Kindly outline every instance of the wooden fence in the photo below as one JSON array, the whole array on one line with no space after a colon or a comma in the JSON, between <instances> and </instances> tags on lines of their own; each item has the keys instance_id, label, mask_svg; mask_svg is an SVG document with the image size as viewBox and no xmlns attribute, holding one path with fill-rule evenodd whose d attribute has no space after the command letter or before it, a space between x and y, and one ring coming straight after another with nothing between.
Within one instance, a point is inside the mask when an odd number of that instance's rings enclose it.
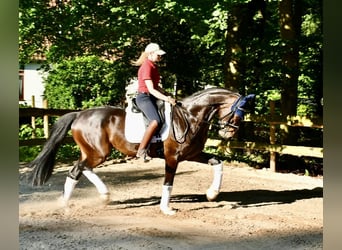
<instances>
[{"instance_id":1,"label":"wooden fence","mask_svg":"<svg viewBox=\"0 0 342 250\"><path fill-rule=\"evenodd\" d=\"M323 158L323 148L319 147L296 146L290 145L284 145L276 144L276 137L277 125L283 126L283 130L286 126L301 127L306 127L322 129L323 131L323 122L322 118L316 118L310 119L306 117L295 116L291 116L285 117L275 114L275 102L271 100L270 105L270 115L247 115L244 120L247 122L261 123L265 123L269 125L270 143L251 142L247 142L233 141L222 144L222 140L216 140L208 139L205 146L213 146L219 148L222 152L226 152L226 148L236 148L253 150L270 151L270 168L272 171L276 171L276 154L286 154L298 156L306 156L319 158Z\"/></svg>"},{"instance_id":2,"label":"wooden fence","mask_svg":"<svg viewBox=\"0 0 342 250\"><path fill-rule=\"evenodd\" d=\"M305 117L294 116L288 117L284 117L274 114L274 102L270 102L270 115L246 115L245 120L246 122L265 123L269 125L270 139L270 143L249 142L231 141L223 145L222 140L208 139L205 146L212 146L216 147L223 152L225 152L226 148L236 148L252 150L270 151L270 168L272 171L276 171L276 154L288 154L298 156L308 156L312 157L323 158L323 148L319 147L294 146L288 145L280 145L275 143L277 125L286 126L292 126L307 127L323 129L323 125L322 118L313 119L309 119ZM19 117L32 117L32 127L35 128L34 119L36 117L43 117L44 123L44 138L35 138L24 140L19 140L19 146L23 146L42 145L48 137L49 126L48 117L51 116L60 116L69 112L75 111L77 110L59 109L35 108L19 108ZM72 137L66 137L63 143L72 143L73 141Z\"/></svg>"},{"instance_id":3,"label":"wooden fence","mask_svg":"<svg viewBox=\"0 0 342 250\"><path fill-rule=\"evenodd\" d=\"M54 117L58 117L63 115L67 113L76 111L78 110L68 109L48 109L46 100L44 100L43 103L43 108L27 107L29 108L19 108L19 117L31 117L31 127L33 128L33 132L36 127L36 122L35 118L38 117L43 117L44 138L36 138L34 131L31 139L19 140L19 146L28 146L41 145L45 143L47 138L49 137L49 121L48 116ZM70 143L74 142L72 137L66 137L63 141L63 143ZM32 103L34 104L34 97Z\"/></svg>"}]
</instances>

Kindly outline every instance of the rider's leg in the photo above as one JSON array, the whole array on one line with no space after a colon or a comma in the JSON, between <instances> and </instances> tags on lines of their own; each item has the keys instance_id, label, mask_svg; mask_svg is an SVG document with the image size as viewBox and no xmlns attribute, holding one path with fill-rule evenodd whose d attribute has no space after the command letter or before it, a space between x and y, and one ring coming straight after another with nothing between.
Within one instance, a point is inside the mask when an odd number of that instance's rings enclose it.
<instances>
[{"instance_id":1,"label":"rider's leg","mask_svg":"<svg viewBox=\"0 0 342 250\"><path fill-rule=\"evenodd\" d=\"M136 155L138 158L143 157L144 160L147 161L151 159L147 154L147 149L150 142L153 136L158 129L158 123L156 120L152 120L154 121L151 121L145 132L142 140L139 146L138 151Z\"/></svg>"},{"instance_id":2,"label":"rider's leg","mask_svg":"<svg viewBox=\"0 0 342 250\"><path fill-rule=\"evenodd\" d=\"M158 113L157 107L155 102L156 100L153 96L146 94L141 94L137 95L136 100L137 104L144 114L149 121L149 126L147 127L142 140L139 146L138 151L136 157L144 159L145 162L151 159L151 158L147 156L147 152L148 146L153 136L160 128L161 124L161 120Z\"/></svg>"}]
</instances>

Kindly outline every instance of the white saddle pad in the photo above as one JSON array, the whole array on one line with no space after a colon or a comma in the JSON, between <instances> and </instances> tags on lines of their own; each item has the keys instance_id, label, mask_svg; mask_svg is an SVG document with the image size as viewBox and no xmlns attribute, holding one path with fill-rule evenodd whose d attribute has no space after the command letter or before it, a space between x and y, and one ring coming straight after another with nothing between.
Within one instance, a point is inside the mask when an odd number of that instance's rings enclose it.
<instances>
[{"instance_id":1,"label":"white saddle pad","mask_svg":"<svg viewBox=\"0 0 342 250\"><path fill-rule=\"evenodd\" d=\"M125 136L128 141L132 143L140 143L143 137L146 128L145 125L143 115L140 111L140 113L133 113L131 104L130 104L126 107L125 130ZM153 143L166 140L169 134L171 115L171 107L170 103L165 103L165 123L163 127L160 132L160 136L153 136L152 140L150 141Z\"/></svg>"}]
</instances>

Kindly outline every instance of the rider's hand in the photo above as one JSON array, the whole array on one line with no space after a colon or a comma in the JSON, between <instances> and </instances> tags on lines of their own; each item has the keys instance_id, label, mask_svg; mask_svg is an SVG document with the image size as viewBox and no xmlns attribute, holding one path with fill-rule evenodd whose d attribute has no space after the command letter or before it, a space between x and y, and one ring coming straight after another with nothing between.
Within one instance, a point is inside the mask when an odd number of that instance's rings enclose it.
<instances>
[{"instance_id":1,"label":"rider's hand","mask_svg":"<svg viewBox=\"0 0 342 250\"><path fill-rule=\"evenodd\" d=\"M169 95L167 100L172 106L176 105L176 100L170 96Z\"/></svg>"}]
</instances>

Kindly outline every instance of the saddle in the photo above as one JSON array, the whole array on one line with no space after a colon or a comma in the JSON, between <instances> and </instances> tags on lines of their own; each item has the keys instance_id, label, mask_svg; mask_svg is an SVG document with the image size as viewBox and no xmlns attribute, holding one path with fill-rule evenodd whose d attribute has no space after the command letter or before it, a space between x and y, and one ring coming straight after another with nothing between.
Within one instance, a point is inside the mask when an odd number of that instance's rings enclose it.
<instances>
[{"instance_id":1,"label":"saddle","mask_svg":"<svg viewBox=\"0 0 342 250\"><path fill-rule=\"evenodd\" d=\"M158 111L159 116L162 124L165 124L165 102L159 99L157 99L156 103ZM144 122L146 127L148 126L149 122L147 118L144 113L140 110L136 102L136 97L132 98L132 107L131 109L132 113L142 113L142 114L144 118Z\"/></svg>"},{"instance_id":2,"label":"saddle","mask_svg":"<svg viewBox=\"0 0 342 250\"><path fill-rule=\"evenodd\" d=\"M132 143L140 143L143 137L145 129L143 129L148 127L148 121L141 110L138 107L134 98L133 98L128 102L128 106L126 107L125 128L125 136L128 141ZM169 134L170 125L171 121L171 105L162 101L157 103L158 109L159 114L162 122L161 128L156 132L151 141L153 143L166 140Z\"/></svg>"}]
</instances>

